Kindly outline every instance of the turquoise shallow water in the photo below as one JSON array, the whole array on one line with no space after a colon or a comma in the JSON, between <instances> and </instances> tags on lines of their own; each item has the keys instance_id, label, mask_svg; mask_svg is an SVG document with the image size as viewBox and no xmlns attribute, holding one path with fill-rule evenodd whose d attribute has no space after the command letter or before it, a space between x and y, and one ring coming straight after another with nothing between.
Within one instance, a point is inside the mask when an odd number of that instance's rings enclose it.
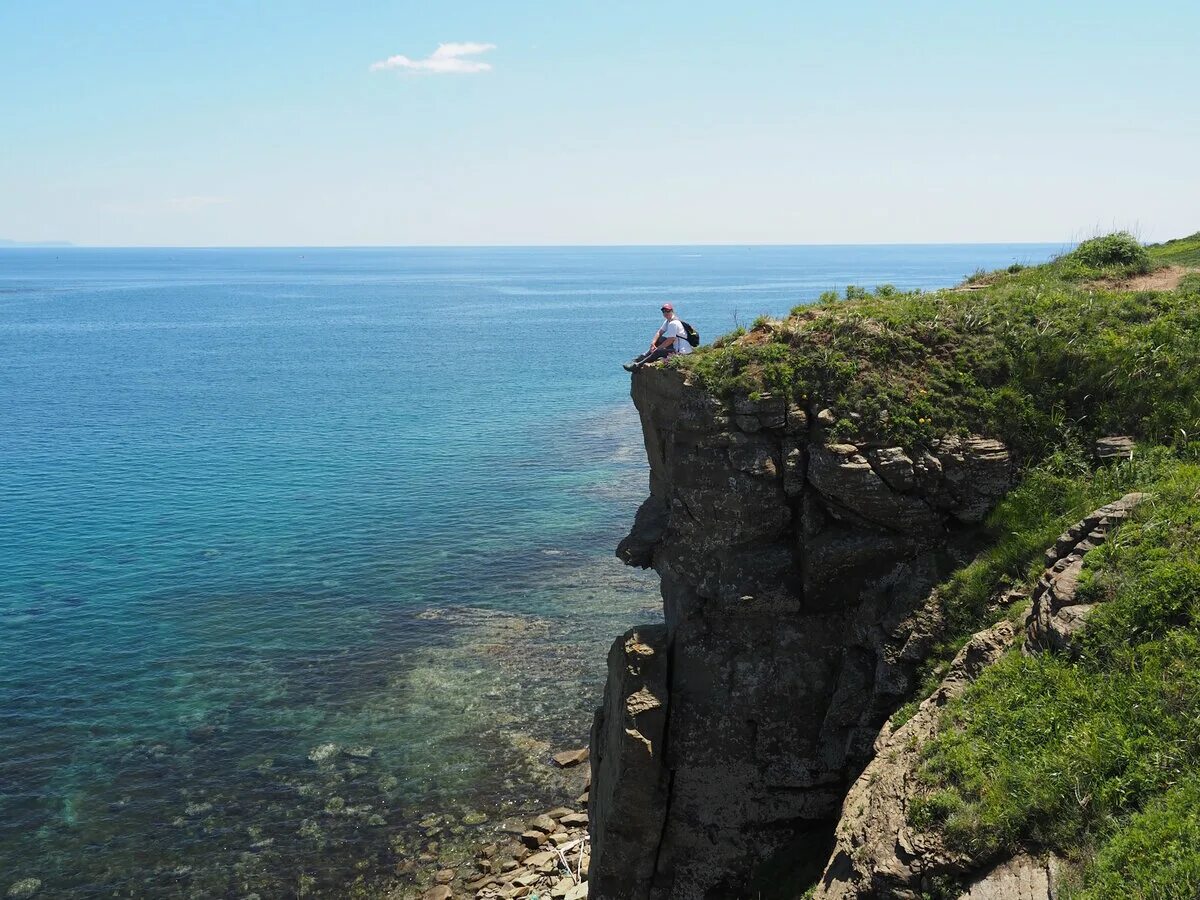
<instances>
[{"instance_id":1,"label":"turquoise shallow water","mask_svg":"<svg viewBox=\"0 0 1200 900\"><path fill-rule=\"evenodd\" d=\"M657 604L654 581L621 567L611 555L646 488L640 437L620 362L645 346L666 297L708 338L848 282L934 288L976 269L1046 259L1057 246L307 250L0 250L0 879L41 878L47 896L291 896L304 878L313 892L337 895L350 879L381 877L416 846L405 836L428 811L484 809L544 789L527 757L581 737L599 693L606 642Z\"/></svg>"}]
</instances>

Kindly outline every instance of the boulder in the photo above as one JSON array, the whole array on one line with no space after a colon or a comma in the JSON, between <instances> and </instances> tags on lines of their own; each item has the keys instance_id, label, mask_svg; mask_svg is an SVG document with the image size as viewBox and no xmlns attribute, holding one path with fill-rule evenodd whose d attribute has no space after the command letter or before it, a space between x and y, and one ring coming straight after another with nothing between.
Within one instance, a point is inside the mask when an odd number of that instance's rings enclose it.
<instances>
[{"instance_id":1,"label":"boulder","mask_svg":"<svg viewBox=\"0 0 1200 900\"><path fill-rule=\"evenodd\" d=\"M543 814L529 821L529 830L541 832L547 834L553 833L559 829L558 823L552 817Z\"/></svg>"},{"instance_id":2,"label":"boulder","mask_svg":"<svg viewBox=\"0 0 1200 900\"><path fill-rule=\"evenodd\" d=\"M1135 442L1133 438L1128 436L1108 436L1097 439L1094 449L1094 456L1098 462L1105 463L1131 459L1135 450Z\"/></svg>"},{"instance_id":3,"label":"boulder","mask_svg":"<svg viewBox=\"0 0 1200 900\"><path fill-rule=\"evenodd\" d=\"M1062 874L1062 865L1056 856L1052 854L1045 858L1021 854L994 867L986 874L974 881L958 900L1055 900L1058 896L1056 888Z\"/></svg>"},{"instance_id":4,"label":"boulder","mask_svg":"<svg viewBox=\"0 0 1200 900\"><path fill-rule=\"evenodd\" d=\"M588 760L589 756L589 748L584 747L578 749L566 751L555 754L552 758L553 762L560 768L568 768L573 767Z\"/></svg>"}]
</instances>

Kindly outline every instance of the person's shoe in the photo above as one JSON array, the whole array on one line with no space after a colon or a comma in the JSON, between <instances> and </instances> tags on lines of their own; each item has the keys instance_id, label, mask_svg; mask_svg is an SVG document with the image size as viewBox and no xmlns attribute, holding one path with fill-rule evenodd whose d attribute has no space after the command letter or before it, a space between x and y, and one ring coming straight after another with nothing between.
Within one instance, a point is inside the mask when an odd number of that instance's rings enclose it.
<instances>
[{"instance_id":1,"label":"person's shoe","mask_svg":"<svg viewBox=\"0 0 1200 900\"><path fill-rule=\"evenodd\" d=\"M632 363L627 363L622 366L625 371L629 372L633 372L637 368L636 364Z\"/></svg>"}]
</instances>

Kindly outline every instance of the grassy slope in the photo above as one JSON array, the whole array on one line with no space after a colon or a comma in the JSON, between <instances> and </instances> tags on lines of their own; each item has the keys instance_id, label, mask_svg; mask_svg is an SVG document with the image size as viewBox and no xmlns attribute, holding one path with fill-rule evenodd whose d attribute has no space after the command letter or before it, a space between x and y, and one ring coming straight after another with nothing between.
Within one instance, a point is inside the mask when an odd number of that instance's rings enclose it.
<instances>
[{"instance_id":1,"label":"grassy slope","mask_svg":"<svg viewBox=\"0 0 1200 900\"><path fill-rule=\"evenodd\" d=\"M1050 653L1028 658L1016 650L987 672L945 714L942 733L926 749L922 778L927 792L913 808L917 823L943 831L949 841L983 859L1021 847L1053 849L1075 861L1070 897L1200 897L1200 531L1200 447L1176 454L1159 447L1113 470L1075 473L1071 485L1062 484L1061 459L1035 474L997 514L1021 533L1037 529L1039 516L1024 514L1044 495L1052 505L1061 494L1091 495L1087 505L1135 488L1154 493L1114 540L1087 556L1082 591L1101 604L1084 633L1084 652L1078 663Z\"/></svg>"},{"instance_id":2,"label":"grassy slope","mask_svg":"<svg viewBox=\"0 0 1200 900\"><path fill-rule=\"evenodd\" d=\"M845 300L829 294L816 305L797 307L784 322L759 321L749 334L727 336L709 348L672 361L719 394L785 393L815 409L830 407L836 418L835 438L920 447L949 432L971 431L1003 439L1027 460L1040 459L1070 436L1123 432L1156 442L1173 442L1200 431L1200 275L1187 278L1178 292L1134 293L1093 288L1088 280L1145 272L1155 263L1134 241L1109 237L1089 243L1049 265L979 277L972 289L900 294L885 287L872 294L851 287Z\"/></svg>"},{"instance_id":3,"label":"grassy slope","mask_svg":"<svg viewBox=\"0 0 1200 900\"><path fill-rule=\"evenodd\" d=\"M1200 231L1190 236L1151 246L1147 248L1152 259L1157 262L1166 264L1193 267L1200 267Z\"/></svg>"},{"instance_id":4,"label":"grassy slope","mask_svg":"<svg viewBox=\"0 0 1200 900\"><path fill-rule=\"evenodd\" d=\"M720 395L782 393L836 416L835 438L919 447L948 432L969 431L1002 438L1021 454L1025 475L988 521L996 542L940 589L949 634L928 662L927 689L965 637L999 616L1024 614L995 606L1007 588L1031 585L1041 569L1043 549L1080 516L1131 489L1155 493L1117 538L1088 558L1088 590L1106 599L1087 631L1087 651L1080 661L1010 654L948 710L943 735L929 748L923 772L927 795L916 807L923 824L942 830L950 841L986 856L1023 846L1056 849L1075 861L1073 893L1083 898L1200 896L1200 459L1200 276L1190 276L1172 293L1130 292L1097 285L1167 264L1186 264L1200 249L1200 236L1145 250L1123 235L1095 240L1047 266L975 275L966 290L905 294L849 289L846 298L827 296L814 307L799 307L783 322L766 322L675 362ZM1100 433L1133 433L1146 443L1134 460L1096 471L1084 452L1090 438Z\"/></svg>"}]
</instances>

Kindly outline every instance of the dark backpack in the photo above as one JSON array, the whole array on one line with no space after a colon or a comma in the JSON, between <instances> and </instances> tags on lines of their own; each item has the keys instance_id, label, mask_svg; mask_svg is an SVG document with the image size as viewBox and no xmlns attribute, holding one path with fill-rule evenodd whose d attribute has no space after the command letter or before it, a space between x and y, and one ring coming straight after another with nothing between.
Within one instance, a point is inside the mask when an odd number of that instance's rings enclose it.
<instances>
[{"instance_id":1,"label":"dark backpack","mask_svg":"<svg viewBox=\"0 0 1200 900\"><path fill-rule=\"evenodd\" d=\"M693 347L700 345L700 336L697 330L691 325L685 321L680 320L684 330L687 341Z\"/></svg>"}]
</instances>

